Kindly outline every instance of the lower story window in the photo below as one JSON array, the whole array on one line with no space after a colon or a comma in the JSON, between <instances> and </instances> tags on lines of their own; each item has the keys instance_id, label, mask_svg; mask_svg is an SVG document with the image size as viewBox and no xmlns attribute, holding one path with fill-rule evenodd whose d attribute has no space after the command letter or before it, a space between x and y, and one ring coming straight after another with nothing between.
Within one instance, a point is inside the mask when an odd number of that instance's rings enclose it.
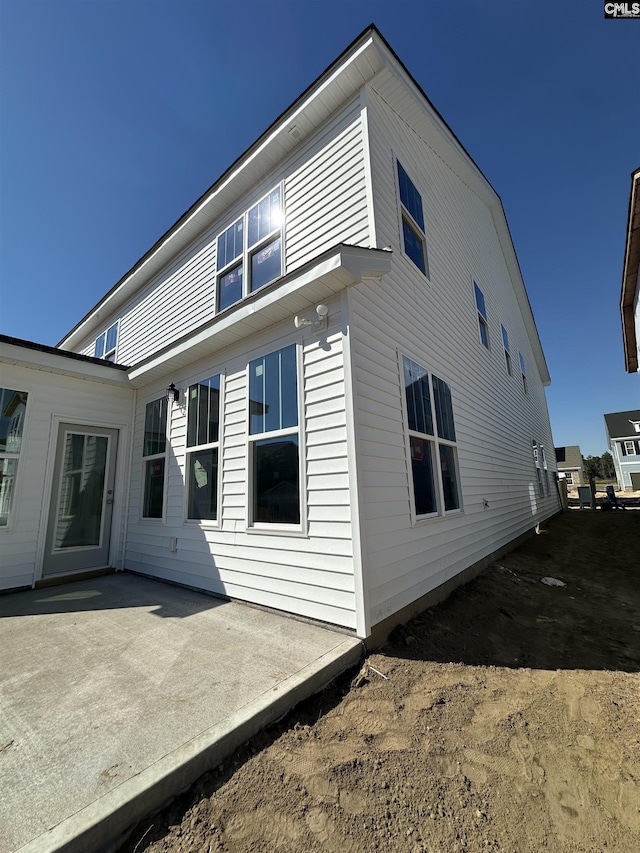
<instances>
[{"instance_id":1,"label":"lower story window","mask_svg":"<svg viewBox=\"0 0 640 853\"><path fill-rule=\"evenodd\" d=\"M145 426L143 450L144 464L144 478L142 514L144 518L159 519L163 517L166 454L167 413L167 398L163 397L157 400L147 403L145 411Z\"/></svg>"},{"instance_id":2,"label":"lower story window","mask_svg":"<svg viewBox=\"0 0 640 853\"><path fill-rule=\"evenodd\" d=\"M249 518L249 524L276 524L299 525L301 521L300 469L297 363L296 345L292 345L252 361L249 366L249 451L251 476Z\"/></svg>"},{"instance_id":3,"label":"lower story window","mask_svg":"<svg viewBox=\"0 0 640 853\"><path fill-rule=\"evenodd\" d=\"M406 418L408 429L412 477L414 510L417 517L433 516L461 509L461 501L455 429L451 393L448 384L432 374L415 362L403 356L403 373L405 390Z\"/></svg>"},{"instance_id":4,"label":"lower story window","mask_svg":"<svg viewBox=\"0 0 640 853\"><path fill-rule=\"evenodd\" d=\"M8 526L14 501L15 487L21 450L28 393L22 391L4 388L0 388L0 528Z\"/></svg>"}]
</instances>

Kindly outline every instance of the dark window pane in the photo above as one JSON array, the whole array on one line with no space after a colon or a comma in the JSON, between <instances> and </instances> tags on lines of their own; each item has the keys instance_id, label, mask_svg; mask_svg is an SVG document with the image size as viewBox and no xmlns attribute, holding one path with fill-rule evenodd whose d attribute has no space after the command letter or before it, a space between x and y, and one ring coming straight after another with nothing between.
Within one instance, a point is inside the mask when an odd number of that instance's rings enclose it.
<instances>
[{"instance_id":1,"label":"dark window pane","mask_svg":"<svg viewBox=\"0 0 640 853\"><path fill-rule=\"evenodd\" d=\"M509 346L509 341L507 332L503 325L501 328L502 330L503 344L506 351L509 351L510 347Z\"/></svg>"},{"instance_id":2,"label":"dark window pane","mask_svg":"<svg viewBox=\"0 0 640 853\"><path fill-rule=\"evenodd\" d=\"M167 399L164 397L147 404L145 414L145 428L143 452L143 456L148 456L166 452L166 429L167 407Z\"/></svg>"},{"instance_id":3,"label":"dark window pane","mask_svg":"<svg viewBox=\"0 0 640 853\"><path fill-rule=\"evenodd\" d=\"M117 340L117 332L118 328L116 323L107 330L106 337L105 352L108 352L116 348Z\"/></svg>"},{"instance_id":4,"label":"dark window pane","mask_svg":"<svg viewBox=\"0 0 640 853\"><path fill-rule=\"evenodd\" d=\"M281 276L281 241L279 237L278 239L254 253L251 258L251 277L250 288L253 292Z\"/></svg>"},{"instance_id":5,"label":"dark window pane","mask_svg":"<svg viewBox=\"0 0 640 853\"><path fill-rule=\"evenodd\" d=\"M297 435L273 439L266 439L255 442L253 448L253 522L299 524L300 518L298 440Z\"/></svg>"},{"instance_id":6,"label":"dark window pane","mask_svg":"<svg viewBox=\"0 0 640 853\"><path fill-rule=\"evenodd\" d=\"M427 372L416 363L403 356L403 367L409 429L431 435L433 434L433 425Z\"/></svg>"},{"instance_id":7,"label":"dark window pane","mask_svg":"<svg viewBox=\"0 0 640 853\"><path fill-rule=\"evenodd\" d=\"M451 394L448 384L436 377L432 376L433 383L434 397L438 435L442 438L452 441L456 441L453 413Z\"/></svg>"},{"instance_id":8,"label":"dark window pane","mask_svg":"<svg viewBox=\"0 0 640 853\"><path fill-rule=\"evenodd\" d=\"M405 217L402 218L403 226L404 248L406 254L422 272L426 275L426 266L423 240L414 230Z\"/></svg>"},{"instance_id":9,"label":"dark window pane","mask_svg":"<svg viewBox=\"0 0 640 853\"><path fill-rule=\"evenodd\" d=\"M410 443L415 507L417 515L426 515L437 511L436 493L433 472L433 463L431 450L432 442L412 436L410 436Z\"/></svg>"},{"instance_id":10,"label":"dark window pane","mask_svg":"<svg viewBox=\"0 0 640 853\"><path fill-rule=\"evenodd\" d=\"M440 445L440 460L442 480L444 495L445 511L461 508L458 491L456 467L456 457L454 448L446 445Z\"/></svg>"},{"instance_id":11,"label":"dark window pane","mask_svg":"<svg viewBox=\"0 0 640 853\"><path fill-rule=\"evenodd\" d=\"M222 234L218 237L217 254L217 269L220 270L242 254L243 248L243 223L241 218Z\"/></svg>"},{"instance_id":12,"label":"dark window pane","mask_svg":"<svg viewBox=\"0 0 640 853\"><path fill-rule=\"evenodd\" d=\"M164 482L165 461L164 457L152 460L148 460L145 464L145 473L143 517L148 518L162 518L163 506Z\"/></svg>"},{"instance_id":13,"label":"dark window pane","mask_svg":"<svg viewBox=\"0 0 640 853\"><path fill-rule=\"evenodd\" d=\"M243 266L241 263L219 278L219 290L218 311L222 311L242 299L243 291L242 276L243 278Z\"/></svg>"},{"instance_id":14,"label":"dark window pane","mask_svg":"<svg viewBox=\"0 0 640 853\"><path fill-rule=\"evenodd\" d=\"M105 350L105 335L103 332L96 340L95 345L94 356L99 358L103 357Z\"/></svg>"},{"instance_id":15,"label":"dark window pane","mask_svg":"<svg viewBox=\"0 0 640 853\"><path fill-rule=\"evenodd\" d=\"M21 449L22 438L27 398L27 393L9 389L0 388L0 450L9 453L19 453Z\"/></svg>"},{"instance_id":16,"label":"dark window pane","mask_svg":"<svg viewBox=\"0 0 640 853\"><path fill-rule=\"evenodd\" d=\"M220 377L217 375L189 387L189 396L187 430L187 446L209 444L218 441L219 431L219 393Z\"/></svg>"},{"instance_id":17,"label":"dark window pane","mask_svg":"<svg viewBox=\"0 0 640 853\"><path fill-rule=\"evenodd\" d=\"M422 200L420 194L399 162L397 163L398 171L399 185L401 202L410 214L420 229L424 232L424 224Z\"/></svg>"},{"instance_id":18,"label":"dark window pane","mask_svg":"<svg viewBox=\"0 0 640 853\"><path fill-rule=\"evenodd\" d=\"M487 318L486 309L485 299L483 294L478 286L474 281L474 289L477 308L479 312L485 319Z\"/></svg>"},{"instance_id":19,"label":"dark window pane","mask_svg":"<svg viewBox=\"0 0 640 853\"><path fill-rule=\"evenodd\" d=\"M505 351L506 367L508 375L510 376L512 375L512 371L511 358L509 353L506 349Z\"/></svg>"},{"instance_id":20,"label":"dark window pane","mask_svg":"<svg viewBox=\"0 0 640 853\"><path fill-rule=\"evenodd\" d=\"M215 520L217 516L218 449L213 448L188 454L187 459L188 505L188 518L199 520Z\"/></svg>"},{"instance_id":21,"label":"dark window pane","mask_svg":"<svg viewBox=\"0 0 640 853\"><path fill-rule=\"evenodd\" d=\"M487 348L489 347L488 336L488 332L487 325L483 319L479 317L479 326L480 338L483 345Z\"/></svg>"},{"instance_id":22,"label":"dark window pane","mask_svg":"<svg viewBox=\"0 0 640 853\"><path fill-rule=\"evenodd\" d=\"M524 376L526 374L524 357L520 352L519 354L519 360L520 362L521 372Z\"/></svg>"},{"instance_id":23,"label":"dark window pane","mask_svg":"<svg viewBox=\"0 0 640 853\"><path fill-rule=\"evenodd\" d=\"M296 426L298 421L296 353L295 344L250 363L249 394L250 433L254 434Z\"/></svg>"}]
</instances>

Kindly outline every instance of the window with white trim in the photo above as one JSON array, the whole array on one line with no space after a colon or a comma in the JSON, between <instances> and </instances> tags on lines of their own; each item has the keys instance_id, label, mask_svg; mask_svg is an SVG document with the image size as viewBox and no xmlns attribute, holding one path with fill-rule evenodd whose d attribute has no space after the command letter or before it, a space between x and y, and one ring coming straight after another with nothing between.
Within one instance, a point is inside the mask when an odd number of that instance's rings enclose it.
<instances>
[{"instance_id":1,"label":"window with white trim","mask_svg":"<svg viewBox=\"0 0 640 853\"><path fill-rule=\"evenodd\" d=\"M548 469L545 451L543 445L539 445L539 453L540 463L542 467L542 472L544 480L544 490L546 495L548 496L550 492L549 477Z\"/></svg>"},{"instance_id":2,"label":"window with white trim","mask_svg":"<svg viewBox=\"0 0 640 853\"><path fill-rule=\"evenodd\" d=\"M145 424L143 446L143 460L144 464L143 481L143 501L142 514L143 518L158 519L163 518L166 464L167 426L167 415L168 399L164 396L147 404L145 411Z\"/></svg>"},{"instance_id":3,"label":"window with white trim","mask_svg":"<svg viewBox=\"0 0 640 853\"><path fill-rule=\"evenodd\" d=\"M5 388L0 388L0 528L8 527L14 499L18 468L21 452L28 393L21 391Z\"/></svg>"},{"instance_id":4,"label":"window with white trim","mask_svg":"<svg viewBox=\"0 0 640 853\"><path fill-rule=\"evenodd\" d=\"M249 525L269 524L299 525L301 521L297 346L293 344L249 363L249 398L248 403L250 492Z\"/></svg>"},{"instance_id":5,"label":"window with white trim","mask_svg":"<svg viewBox=\"0 0 640 853\"><path fill-rule=\"evenodd\" d=\"M537 482L539 495L541 497L545 496L542 473L541 454L540 452L541 448L534 440L532 443L533 456Z\"/></svg>"},{"instance_id":6,"label":"window with white trim","mask_svg":"<svg viewBox=\"0 0 640 853\"><path fill-rule=\"evenodd\" d=\"M489 347L489 342L488 323L486 305L484 294L475 281L473 282L474 288L475 302L476 302L480 341L488 349Z\"/></svg>"},{"instance_id":7,"label":"window with white trim","mask_svg":"<svg viewBox=\"0 0 640 853\"><path fill-rule=\"evenodd\" d=\"M283 219L281 187L278 185L221 234L217 238L217 299L216 312L222 311L283 275L282 227Z\"/></svg>"},{"instance_id":8,"label":"window with white trim","mask_svg":"<svg viewBox=\"0 0 640 853\"><path fill-rule=\"evenodd\" d=\"M622 456L628 456L637 455L640 451L640 443L633 440L626 440L623 442L621 442L622 452Z\"/></svg>"},{"instance_id":9,"label":"window with white trim","mask_svg":"<svg viewBox=\"0 0 640 853\"><path fill-rule=\"evenodd\" d=\"M116 355L118 335L118 323L117 321L98 337L95 342L94 353L94 357L101 358L112 362L116 362Z\"/></svg>"},{"instance_id":10,"label":"window with white trim","mask_svg":"<svg viewBox=\"0 0 640 853\"><path fill-rule=\"evenodd\" d=\"M429 277L428 261L426 247L426 238L422 199L419 192L400 163L396 160L402 227L402 240L404 252L425 276Z\"/></svg>"},{"instance_id":11,"label":"window with white trim","mask_svg":"<svg viewBox=\"0 0 640 853\"><path fill-rule=\"evenodd\" d=\"M404 355L402 360L407 430L412 473L413 503L416 518L435 516L461 509L461 505L456 438L450 386Z\"/></svg>"},{"instance_id":12,"label":"window with white trim","mask_svg":"<svg viewBox=\"0 0 640 853\"><path fill-rule=\"evenodd\" d=\"M573 478L573 472L569 471L565 472L565 478L567 485L568 486L572 486L574 485Z\"/></svg>"},{"instance_id":13,"label":"window with white trim","mask_svg":"<svg viewBox=\"0 0 640 853\"><path fill-rule=\"evenodd\" d=\"M521 352L518 352L521 372L521 375L523 390L526 395L528 392L528 387L526 374L525 361L523 356Z\"/></svg>"},{"instance_id":14,"label":"window with white trim","mask_svg":"<svg viewBox=\"0 0 640 853\"><path fill-rule=\"evenodd\" d=\"M215 521L218 516L218 491L220 412L220 374L190 385L188 392L186 478L187 496L187 516L188 520Z\"/></svg>"},{"instance_id":15,"label":"window with white trim","mask_svg":"<svg viewBox=\"0 0 640 853\"><path fill-rule=\"evenodd\" d=\"M503 325L501 325L501 329L502 333L503 343L505 358L505 364L507 373L510 377L512 374L512 366L510 353L509 340L507 331Z\"/></svg>"}]
</instances>

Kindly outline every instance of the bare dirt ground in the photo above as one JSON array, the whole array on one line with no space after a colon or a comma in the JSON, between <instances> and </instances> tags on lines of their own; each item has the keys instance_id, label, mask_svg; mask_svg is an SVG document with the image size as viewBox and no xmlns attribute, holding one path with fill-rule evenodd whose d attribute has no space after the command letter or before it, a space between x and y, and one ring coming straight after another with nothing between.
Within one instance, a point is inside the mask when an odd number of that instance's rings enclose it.
<instances>
[{"instance_id":1,"label":"bare dirt ground","mask_svg":"<svg viewBox=\"0 0 640 853\"><path fill-rule=\"evenodd\" d=\"M393 633L387 646L369 657L362 669L295 709L286 719L237 752L226 764L206 776L161 813L137 827L122 853L251 853L314 851L329 853L482 853L486 852L635 853L640 847L640 511L606 513L574 510L565 513L475 581ZM567 586L547 586L540 581L549 576L563 581Z\"/></svg>"}]
</instances>

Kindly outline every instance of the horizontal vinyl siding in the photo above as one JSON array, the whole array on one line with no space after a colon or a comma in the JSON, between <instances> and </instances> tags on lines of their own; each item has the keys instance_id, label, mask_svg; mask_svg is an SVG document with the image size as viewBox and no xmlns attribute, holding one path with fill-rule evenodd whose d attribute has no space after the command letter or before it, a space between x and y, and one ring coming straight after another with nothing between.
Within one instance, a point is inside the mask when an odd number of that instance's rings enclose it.
<instances>
[{"instance_id":1,"label":"horizontal vinyl siding","mask_svg":"<svg viewBox=\"0 0 640 853\"><path fill-rule=\"evenodd\" d=\"M355 99L340 109L332 119L271 173L261 177L250 194L246 194L159 274L153 277L122 309L106 318L98 330L85 340L77 351L90 355L94 354L95 338L119 318L117 361L122 364L133 365L163 347L194 330L213 318L216 281L216 241L218 235L275 186L284 181L285 220L284 233L285 273L291 272L327 249L341 243L369 245L369 232L363 150L363 135L359 100Z\"/></svg>"},{"instance_id":2,"label":"horizontal vinyl siding","mask_svg":"<svg viewBox=\"0 0 640 853\"><path fill-rule=\"evenodd\" d=\"M252 342L251 354L231 350L223 363L194 365L192 374L181 379L180 387L185 388L197 377L224 372L221 474L222 480L221 520L219 528L183 521L184 495L186 410L182 405L172 406L165 523L140 521L143 427L145 402L154 398L152 388L141 392L136 419L131 507L126 564L130 569L225 595L351 628L355 627L355 600L350 510L346 459L347 445L341 332L332 329L321 341L311 332L303 345L304 404L305 422L300 433L305 452L307 515L307 534L247 531L247 363L251 358L273 351L302 338L290 336L290 323ZM168 547L172 536L179 540L176 554Z\"/></svg>"},{"instance_id":3,"label":"horizontal vinyl siding","mask_svg":"<svg viewBox=\"0 0 640 853\"><path fill-rule=\"evenodd\" d=\"M519 536L559 509L554 481L555 460L543 386L534 364L532 349L498 241L490 209L371 90L368 116L378 245L393 246L392 272L379 284L359 285L351 290L353 344L363 523L367 557L366 576L373 625ZM402 412L403 381L399 373L397 349L449 384L452 393L464 513L412 524L410 511L411 477ZM402 252L396 196L394 152L423 196L430 278L429 282ZM533 440L544 445L549 468L550 496L539 498L532 452ZM487 304L490 350L480 344L472 280L482 288ZM508 330L514 375L507 376L500 325ZM517 352L525 356L529 394L523 392Z\"/></svg>"},{"instance_id":4,"label":"horizontal vinyl siding","mask_svg":"<svg viewBox=\"0 0 640 853\"><path fill-rule=\"evenodd\" d=\"M57 434L52 436L53 418L57 416L62 422L99 424L103 426L128 425L131 415L133 391L100 383L2 363L2 386L28 393L25 424L10 528L0 530L0 590L32 584L41 575L38 560L38 547L46 531L51 485L47 478L50 455L54 453ZM114 504L113 541L122 543L126 491L124 484L128 454L127 435L121 431L119 436L117 482ZM117 550L111 554L112 566L121 562L121 553Z\"/></svg>"}]
</instances>

